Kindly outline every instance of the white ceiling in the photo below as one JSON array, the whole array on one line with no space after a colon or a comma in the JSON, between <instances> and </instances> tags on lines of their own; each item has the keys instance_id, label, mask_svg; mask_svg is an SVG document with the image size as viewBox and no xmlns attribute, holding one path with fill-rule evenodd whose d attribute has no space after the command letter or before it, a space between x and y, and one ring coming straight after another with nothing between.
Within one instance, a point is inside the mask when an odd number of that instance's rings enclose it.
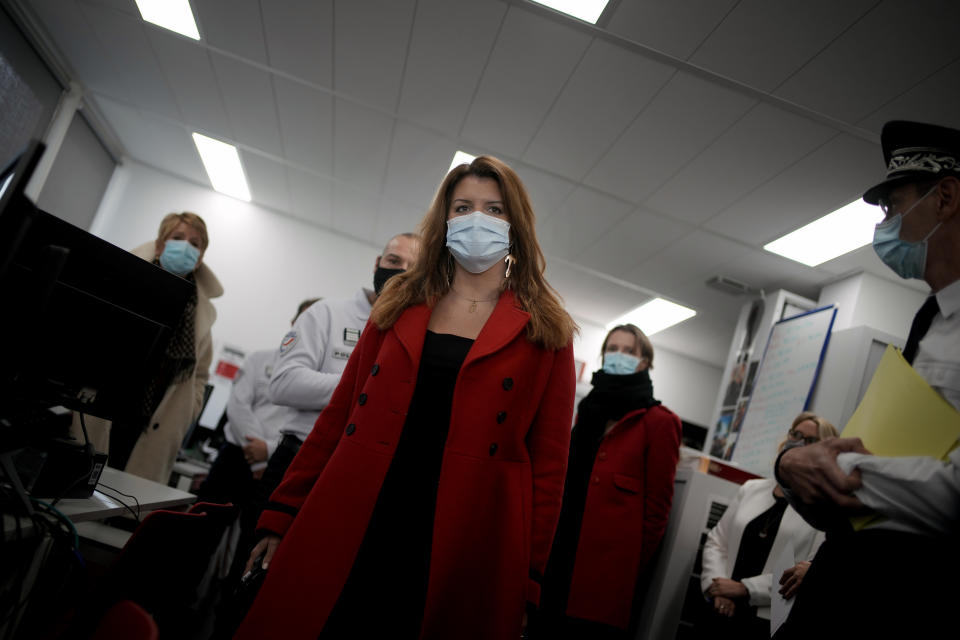
<instances>
[{"instance_id":1,"label":"white ceiling","mask_svg":"<svg viewBox=\"0 0 960 640\"><path fill-rule=\"evenodd\" d=\"M697 309L697 317L654 336L655 344L722 367L742 299L719 293L703 283L719 273L767 290L783 287L814 298L823 284L860 269L893 278L867 247L813 269L764 252L761 245L857 198L883 172L878 140L881 123L894 118L926 120L960 128L960 3L955 0L805 0L613 0L595 27L521 0L191 0L202 40L196 42L143 22L132 0L21 0L15 2L84 90L88 106L102 117L125 156L201 184L209 184L189 135L194 130L238 145L255 203L380 247L392 235L416 225L457 149L497 155L517 169L532 195L550 278L579 322L601 325L657 294Z\"/></svg>"}]
</instances>

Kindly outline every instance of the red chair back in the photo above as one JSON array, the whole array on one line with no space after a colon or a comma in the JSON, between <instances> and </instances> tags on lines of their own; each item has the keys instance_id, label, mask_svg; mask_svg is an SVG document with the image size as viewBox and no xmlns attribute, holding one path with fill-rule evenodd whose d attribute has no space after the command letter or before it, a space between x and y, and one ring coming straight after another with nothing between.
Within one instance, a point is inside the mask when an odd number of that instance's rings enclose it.
<instances>
[{"instance_id":1,"label":"red chair back","mask_svg":"<svg viewBox=\"0 0 960 640\"><path fill-rule=\"evenodd\" d=\"M156 622L142 607L129 600L124 600L117 603L110 608L100 621L94 633L90 640L158 640L159 632Z\"/></svg>"}]
</instances>

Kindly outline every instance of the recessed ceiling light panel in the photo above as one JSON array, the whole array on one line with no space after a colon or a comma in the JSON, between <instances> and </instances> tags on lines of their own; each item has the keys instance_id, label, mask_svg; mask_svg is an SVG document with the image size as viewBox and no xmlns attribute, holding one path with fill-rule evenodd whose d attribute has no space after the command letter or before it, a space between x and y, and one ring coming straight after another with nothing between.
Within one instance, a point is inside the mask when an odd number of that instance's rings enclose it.
<instances>
[{"instance_id":1,"label":"recessed ceiling light panel","mask_svg":"<svg viewBox=\"0 0 960 640\"><path fill-rule=\"evenodd\" d=\"M656 298L628 312L607 325L608 330L615 326L629 323L637 326L648 336L652 335L669 327L679 323L696 315L696 311L661 298Z\"/></svg>"},{"instance_id":2,"label":"recessed ceiling light panel","mask_svg":"<svg viewBox=\"0 0 960 640\"><path fill-rule=\"evenodd\" d=\"M249 202L251 197L237 150L234 146L194 132L192 136L212 185L215 190L235 198Z\"/></svg>"},{"instance_id":3,"label":"recessed ceiling light panel","mask_svg":"<svg viewBox=\"0 0 960 640\"><path fill-rule=\"evenodd\" d=\"M146 21L175 32L195 40L199 40L199 32L188 0L135 0L142 17Z\"/></svg>"},{"instance_id":4,"label":"recessed ceiling light panel","mask_svg":"<svg viewBox=\"0 0 960 640\"><path fill-rule=\"evenodd\" d=\"M871 243L875 226L882 220L883 215L879 208L865 203L861 198L786 235L765 245L764 249L811 267L815 266Z\"/></svg>"},{"instance_id":5,"label":"recessed ceiling light panel","mask_svg":"<svg viewBox=\"0 0 960 640\"><path fill-rule=\"evenodd\" d=\"M458 150L455 154L449 168L447 173L457 166L461 164L470 164L474 160L476 156L468 154L468 153Z\"/></svg>"},{"instance_id":6,"label":"recessed ceiling light panel","mask_svg":"<svg viewBox=\"0 0 960 640\"><path fill-rule=\"evenodd\" d=\"M601 15L609 0L533 0L534 2L551 8L576 18L590 23L595 24Z\"/></svg>"}]
</instances>

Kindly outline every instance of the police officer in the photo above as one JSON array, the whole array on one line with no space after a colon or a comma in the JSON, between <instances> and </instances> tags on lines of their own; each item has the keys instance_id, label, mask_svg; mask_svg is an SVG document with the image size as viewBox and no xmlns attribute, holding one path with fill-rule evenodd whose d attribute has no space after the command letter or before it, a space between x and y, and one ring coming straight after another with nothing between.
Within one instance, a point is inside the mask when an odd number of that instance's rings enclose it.
<instances>
[{"instance_id":1,"label":"police officer","mask_svg":"<svg viewBox=\"0 0 960 640\"><path fill-rule=\"evenodd\" d=\"M277 354L269 387L270 398L275 404L296 408L283 428L281 440L270 457L257 491L257 502L262 506L280 482L287 468L316 421L320 412L329 401L370 314L373 304L389 277L408 269L416 259L419 243L418 235L411 233L402 233L390 239L381 255L375 259L373 290L362 288L351 299L323 300L313 305L297 319L291 331L284 336Z\"/></svg>"}]
</instances>

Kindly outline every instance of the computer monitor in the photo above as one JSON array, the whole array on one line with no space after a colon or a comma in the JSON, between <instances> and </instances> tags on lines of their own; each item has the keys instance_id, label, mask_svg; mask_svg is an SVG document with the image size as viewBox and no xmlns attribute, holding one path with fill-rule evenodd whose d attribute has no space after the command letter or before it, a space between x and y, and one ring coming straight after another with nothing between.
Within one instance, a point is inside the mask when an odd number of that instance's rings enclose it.
<instances>
[{"instance_id":1,"label":"computer monitor","mask_svg":"<svg viewBox=\"0 0 960 640\"><path fill-rule=\"evenodd\" d=\"M0 298L3 302L0 314L0 418L15 416L36 407L59 405L76 411L113 420L138 418L146 388L192 293L193 284L36 207L22 192L44 148L34 141L0 173ZM0 434L0 450L10 448L2 442L15 430L5 429Z\"/></svg>"}]
</instances>

